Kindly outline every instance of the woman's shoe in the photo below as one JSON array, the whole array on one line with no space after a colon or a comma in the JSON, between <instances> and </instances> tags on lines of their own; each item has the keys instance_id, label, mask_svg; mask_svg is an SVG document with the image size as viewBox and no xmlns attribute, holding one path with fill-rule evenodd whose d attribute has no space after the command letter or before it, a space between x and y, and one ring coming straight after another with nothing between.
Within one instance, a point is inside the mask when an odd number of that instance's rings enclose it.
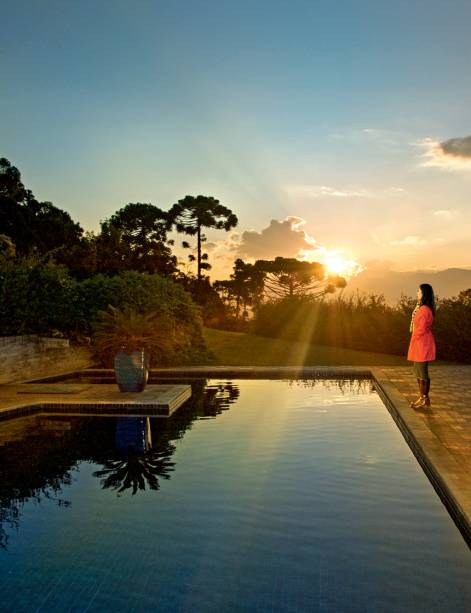
<instances>
[{"instance_id":1,"label":"woman's shoe","mask_svg":"<svg viewBox=\"0 0 471 613\"><path fill-rule=\"evenodd\" d=\"M428 396L422 396L419 400L412 404L413 408L429 407L430 405L430 400Z\"/></svg>"},{"instance_id":2,"label":"woman's shoe","mask_svg":"<svg viewBox=\"0 0 471 613\"><path fill-rule=\"evenodd\" d=\"M418 399L410 403L410 406L413 408L417 408L423 406L424 406L425 397L424 396L420 396Z\"/></svg>"},{"instance_id":3,"label":"woman's shoe","mask_svg":"<svg viewBox=\"0 0 471 613\"><path fill-rule=\"evenodd\" d=\"M417 379L419 388L419 394L420 394L417 400L410 403L411 408L417 408L425 405L423 404L426 394L426 381L421 379Z\"/></svg>"}]
</instances>

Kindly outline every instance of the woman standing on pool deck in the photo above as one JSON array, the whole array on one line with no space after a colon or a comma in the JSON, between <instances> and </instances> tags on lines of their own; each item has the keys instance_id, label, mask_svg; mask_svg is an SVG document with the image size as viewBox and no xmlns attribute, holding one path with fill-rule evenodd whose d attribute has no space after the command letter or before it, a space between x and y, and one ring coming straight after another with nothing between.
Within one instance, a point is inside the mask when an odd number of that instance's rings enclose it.
<instances>
[{"instance_id":1,"label":"woman standing on pool deck","mask_svg":"<svg viewBox=\"0 0 471 613\"><path fill-rule=\"evenodd\" d=\"M407 358L409 361L413 361L414 372L418 381L419 389L419 397L416 401L411 403L412 408L417 408L426 406L430 406L429 392L430 388L430 380L428 370L428 362L436 359L436 350L435 341L431 331L433 320L435 313L435 301L433 289L430 284L421 284L418 289L417 294L418 303L412 314L410 327L411 335Z\"/></svg>"}]
</instances>

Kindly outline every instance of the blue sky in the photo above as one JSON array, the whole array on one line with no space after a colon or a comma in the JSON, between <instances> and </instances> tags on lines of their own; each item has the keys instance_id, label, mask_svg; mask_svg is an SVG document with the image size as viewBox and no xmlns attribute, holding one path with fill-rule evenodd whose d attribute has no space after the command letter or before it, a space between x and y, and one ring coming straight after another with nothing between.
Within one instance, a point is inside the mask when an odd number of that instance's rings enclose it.
<instances>
[{"instance_id":1,"label":"blue sky","mask_svg":"<svg viewBox=\"0 0 471 613\"><path fill-rule=\"evenodd\" d=\"M2 3L3 34L1 44L0 152L21 170L25 184L42 200L52 200L88 229L98 229L99 222L129 202L151 202L165 209L187 194L210 194L235 211L240 220L237 235L210 234L211 248L222 266L228 266L236 253L252 256L243 231L254 230L267 255L270 251L270 220L294 219L285 225L287 251L280 254L280 234L272 247L273 255L296 255L293 239L306 237L316 255L335 249L364 265L373 260L387 260L399 269L471 265L466 245L471 228L471 157L464 139L464 156L450 156L440 143L452 138L465 139L471 132L470 36L471 6L470 2L402 1L395 2L237 1L55 1Z\"/></svg>"}]
</instances>

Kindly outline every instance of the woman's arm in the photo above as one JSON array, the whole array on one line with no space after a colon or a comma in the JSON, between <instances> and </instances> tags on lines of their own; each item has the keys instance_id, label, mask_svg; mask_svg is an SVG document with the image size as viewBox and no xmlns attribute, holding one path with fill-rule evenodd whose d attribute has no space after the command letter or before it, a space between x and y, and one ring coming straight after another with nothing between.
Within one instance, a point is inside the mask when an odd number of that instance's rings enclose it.
<instances>
[{"instance_id":1,"label":"woman's arm","mask_svg":"<svg viewBox=\"0 0 471 613\"><path fill-rule=\"evenodd\" d=\"M431 323L432 315L430 311L427 307L423 306L417 312L414 318L413 326L413 330L412 337L416 338L420 338L424 336L428 330L430 323Z\"/></svg>"}]
</instances>

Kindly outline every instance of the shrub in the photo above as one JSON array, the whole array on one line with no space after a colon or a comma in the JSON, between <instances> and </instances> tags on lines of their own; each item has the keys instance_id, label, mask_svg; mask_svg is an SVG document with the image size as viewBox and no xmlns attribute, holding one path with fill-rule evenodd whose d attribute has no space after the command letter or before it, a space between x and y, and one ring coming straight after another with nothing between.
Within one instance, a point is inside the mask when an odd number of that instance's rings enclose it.
<instances>
[{"instance_id":1,"label":"shrub","mask_svg":"<svg viewBox=\"0 0 471 613\"><path fill-rule=\"evenodd\" d=\"M409 328L412 311L416 303L414 299L403 296L395 307L386 305L382 296L371 295L366 297L356 296L347 300L341 297L330 301L312 301L307 298L287 299L281 301L265 303L258 308L251 330L258 335L305 341L311 343L337 346L366 351L403 355L407 353L410 336ZM439 300L433 326L433 332L437 346L437 359L471 363L471 288L461 292L457 297Z\"/></svg>"},{"instance_id":2,"label":"shrub","mask_svg":"<svg viewBox=\"0 0 471 613\"><path fill-rule=\"evenodd\" d=\"M172 323L173 350L165 353L165 363L191 363L206 356L206 350L203 338L200 311L186 291L171 280L157 275L130 271L111 277L97 275L83 281L73 280L65 268L52 264L46 264L29 259L18 263L4 262L0 265L0 335L32 334L47 334L57 330L68 336L79 335L92 335L99 311L104 311L110 306L121 309L130 309L142 314L154 313Z\"/></svg>"},{"instance_id":3,"label":"shrub","mask_svg":"<svg viewBox=\"0 0 471 613\"><path fill-rule=\"evenodd\" d=\"M73 307L78 329L87 334L92 334L100 312L111 306L120 309L129 309L145 315L151 313L170 322L172 326L173 350L165 352L158 358L161 364L183 363L192 362L197 354L204 354L206 349L203 338L200 311L186 291L169 279L153 274L128 271L112 277L97 275L78 284L76 299Z\"/></svg>"},{"instance_id":4,"label":"shrub","mask_svg":"<svg viewBox=\"0 0 471 613\"><path fill-rule=\"evenodd\" d=\"M439 358L467 363L471 363L471 289L462 291L457 297L439 300L436 317L434 323L434 333L437 343L437 353Z\"/></svg>"},{"instance_id":5,"label":"shrub","mask_svg":"<svg viewBox=\"0 0 471 613\"><path fill-rule=\"evenodd\" d=\"M265 303L258 308L253 324L253 331L257 334L316 344L337 346L366 351L389 353L403 355L408 342L408 329L410 316L394 308L387 306L381 296L372 295L366 298L357 296L347 300L340 297L334 300L312 300L307 297L289 298L280 301Z\"/></svg>"},{"instance_id":6,"label":"shrub","mask_svg":"<svg viewBox=\"0 0 471 613\"><path fill-rule=\"evenodd\" d=\"M76 294L76 283L70 276L65 268L51 264L43 264L33 259L27 259L19 263L9 262L2 263L0 270L0 334L5 335L28 334L46 334L55 329L65 333L74 328L74 319L73 312L70 307Z\"/></svg>"},{"instance_id":7,"label":"shrub","mask_svg":"<svg viewBox=\"0 0 471 613\"><path fill-rule=\"evenodd\" d=\"M175 320L171 318L162 316L154 312L142 313L127 307L120 309L110 306L107 310L99 312L95 327L94 344L101 360L110 366L116 353L123 351L130 353L136 351L145 350L151 365L154 360L163 361L169 353L184 349L188 339L181 339L175 334L177 327Z\"/></svg>"}]
</instances>

